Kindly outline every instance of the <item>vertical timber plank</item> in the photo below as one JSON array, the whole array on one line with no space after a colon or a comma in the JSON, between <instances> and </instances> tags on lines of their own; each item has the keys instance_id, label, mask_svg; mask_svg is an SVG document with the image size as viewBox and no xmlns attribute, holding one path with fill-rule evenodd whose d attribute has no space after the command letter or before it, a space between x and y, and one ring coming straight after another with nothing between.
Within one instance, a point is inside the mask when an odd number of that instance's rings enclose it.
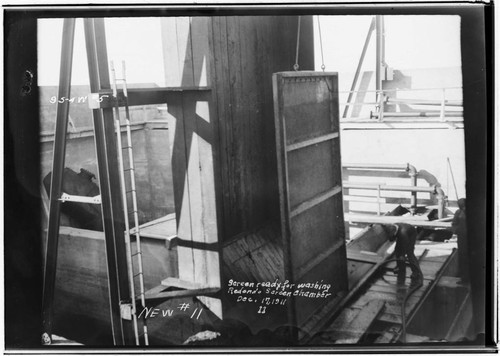
<instances>
[{"instance_id":1,"label":"vertical timber plank","mask_svg":"<svg viewBox=\"0 0 500 356\"><path fill-rule=\"evenodd\" d=\"M207 95L204 99L196 102L195 116L196 120L196 131L198 135L197 145L199 160L200 187L202 203L202 216L203 242L213 247L204 251L194 250L198 252L203 263L199 268L195 264L195 272L197 276L203 276L206 286L211 287L221 287L221 282L219 253L217 217L216 194L214 151L214 124L211 120L210 114L209 103L210 96ZM222 318L222 306L220 300L211 298L199 298L217 315ZM195 262L197 256L195 252ZM215 250L212 249L215 245Z\"/></svg>"},{"instance_id":2,"label":"vertical timber plank","mask_svg":"<svg viewBox=\"0 0 500 356\"><path fill-rule=\"evenodd\" d=\"M217 123L217 142L218 151L217 149L219 179L220 191L221 189L219 206L220 212L220 227L219 236L227 237L226 221L228 216L227 208L230 207L230 196L229 188L230 184L228 164L228 148L229 142L227 125L230 120L230 108L228 67L227 46L226 17L211 17L211 60L210 67L212 72L210 81L212 88L212 115L214 124Z\"/></svg>"},{"instance_id":3,"label":"vertical timber plank","mask_svg":"<svg viewBox=\"0 0 500 356\"><path fill-rule=\"evenodd\" d=\"M242 186L240 157L241 147L240 140L241 134L238 130L241 118L239 108L241 104L239 99L241 78L241 65L239 27L239 17L229 17L226 19L228 68L229 76L229 86L228 90L230 97L230 120L227 121L227 132L230 145L228 149L227 165L229 173L229 191L231 195L231 205L227 211L228 215L227 222L229 232L234 232L240 226L244 225L244 217L242 211L243 203L241 198L238 193L238 187Z\"/></svg>"},{"instance_id":4,"label":"vertical timber plank","mask_svg":"<svg viewBox=\"0 0 500 356\"><path fill-rule=\"evenodd\" d=\"M209 43L209 38L210 28L209 23L210 19L207 17L191 17L191 35L192 51L193 73L194 86L207 86L211 85L209 66L209 56L210 52Z\"/></svg>"},{"instance_id":5,"label":"vertical timber plank","mask_svg":"<svg viewBox=\"0 0 500 356\"><path fill-rule=\"evenodd\" d=\"M181 78L182 68L179 59L177 40L176 19L175 17L161 17L162 44L165 79L166 86L181 86Z\"/></svg>"},{"instance_id":6,"label":"vertical timber plank","mask_svg":"<svg viewBox=\"0 0 500 356\"><path fill-rule=\"evenodd\" d=\"M194 76L193 69L193 57L191 35L191 18L187 17L176 17L176 26L178 53L178 58L179 72L182 73L181 82L181 86L195 86Z\"/></svg>"},{"instance_id":7,"label":"vertical timber plank","mask_svg":"<svg viewBox=\"0 0 500 356\"><path fill-rule=\"evenodd\" d=\"M186 145L185 128L182 94L176 93L171 96L168 103L168 119L170 142L170 150L174 189L174 196L177 224L177 232L179 239L191 241L192 234L190 213L191 205L188 187L189 183L187 171L187 155L188 149ZM191 249L183 246L177 246L179 269L179 278L191 281L194 279L194 269L191 261L193 257Z\"/></svg>"}]
</instances>

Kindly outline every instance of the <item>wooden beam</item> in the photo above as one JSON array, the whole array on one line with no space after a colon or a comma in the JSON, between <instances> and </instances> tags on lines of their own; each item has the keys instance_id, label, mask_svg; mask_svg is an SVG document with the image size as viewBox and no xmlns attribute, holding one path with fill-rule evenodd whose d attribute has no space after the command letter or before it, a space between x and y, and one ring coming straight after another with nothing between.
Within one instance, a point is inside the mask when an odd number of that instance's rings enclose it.
<instances>
[{"instance_id":1,"label":"wooden beam","mask_svg":"<svg viewBox=\"0 0 500 356\"><path fill-rule=\"evenodd\" d=\"M106 251L109 286L108 290L110 303L110 315L112 326L113 337L115 345L123 345L129 342L129 333L125 329L120 310L120 302L130 298L124 234L125 226L123 220L123 207L121 197L120 186L113 183L119 181L119 175L117 159L117 150L114 131L114 120L112 108L101 110L92 110L100 188L102 202L101 202ZM84 22L85 37L87 50L87 59L89 66L90 88L93 93L103 89L110 89L110 85L104 23L102 18L97 19L87 18Z\"/></svg>"},{"instance_id":2,"label":"wooden beam","mask_svg":"<svg viewBox=\"0 0 500 356\"><path fill-rule=\"evenodd\" d=\"M167 278L161 281L161 285L168 287L172 287L184 289L201 289L203 285L189 281L182 280L178 278L170 277Z\"/></svg>"},{"instance_id":3,"label":"wooden beam","mask_svg":"<svg viewBox=\"0 0 500 356\"><path fill-rule=\"evenodd\" d=\"M201 97L206 96L204 100L208 100L211 89L210 87L156 87L154 88L137 88L128 89L128 106L156 105L168 103L171 96L186 93L199 93ZM96 93L92 93L89 97L89 105L91 109L106 108L112 108L116 106L116 99L113 99L112 90L104 89L99 91ZM125 106L125 99L122 90L118 90L118 106L121 107Z\"/></svg>"},{"instance_id":4,"label":"wooden beam","mask_svg":"<svg viewBox=\"0 0 500 356\"><path fill-rule=\"evenodd\" d=\"M43 331L49 338L52 332L53 312L53 304L56 280L60 218L62 202L59 199L62 193L63 179L66 151L66 141L69 112L69 102L59 103L56 112L55 134L52 167L47 240L44 273L44 279L42 303L42 324ZM75 23L75 19L65 19L63 23L60 72L59 85L59 97L65 96L69 98L71 90L71 79L74 43Z\"/></svg>"},{"instance_id":5,"label":"wooden beam","mask_svg":"<svg viewBox=\"0 0 500 356\"><path fill-rule=\"evenodd\" d=\"M174 298L192 297L207 296L212 296L216 294L220 291L220 288L207 288L188 290L162 291L168 287L161 285L145 292L145 297L147 302L156 301L163 301Z\"/></svg>"},{"instance_id":6,"label":"wooden beam","mask_svg":"<svg viewBox=\"0 0 500 356\"><path fill-rule=\"evenodd\" d=\"M352 251L348 249L347 250L347 259L356 261L374 264L376 264L384 260L384 258L377 254L371 254L363 253L363 251Z\"/></svg>"},{"instance_id":7,"label":"wooden beam","mask_svg":"<svg viewBox=\"0 0 500 356\"><path fill-rule=\"evenodd\" d=\"M347 213L345 216L346 221L353 223L376 224L385 224L406 223L415 226L438 229L444 229L451 230L451 222L418 220L414 218L408 218L396 216L376 216L356 214L351 214Z\"/></svg>"},{"instance_id":8,"label":"wooden beam","mask_svg":"<svg viewBox=\"0 0 500 356\"><path fill-rule=\"evenodd\" d=\"M332 341L337 344L353 344L358 343L385 308L385 301L379 300L372 300L363 307L350 324L332 335Z\"/></svg>"}]
</instances>

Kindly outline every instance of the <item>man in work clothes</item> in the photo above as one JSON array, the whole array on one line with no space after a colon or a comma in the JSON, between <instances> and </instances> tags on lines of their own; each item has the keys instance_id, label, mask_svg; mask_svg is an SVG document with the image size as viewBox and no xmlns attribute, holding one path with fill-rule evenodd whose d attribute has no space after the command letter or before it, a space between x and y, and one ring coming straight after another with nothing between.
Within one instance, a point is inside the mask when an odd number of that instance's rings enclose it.
<instances>
[{"instance_id":1,"label":"man in work clothes","mask_svg":"<svg viewBox=\"0 0 500 356\"><path fill-rule=\"evenodd\" d=\"M463 197L457 201L459 209L455 212L454 217L452 221L452 229L453 233L457 235L458 258L459 266L459 274L462 283L469 283L468 272L467 270L469 265L467 253L468 249L467 238L466 215L466 201Z\"/></svg>"},{"instance_id":2,"label":"man in work clothes","mask_svg":"<svg viewBox=\"0 0 500 356\"><path fill-rule=\"evenodd\" d=\"M392 234L389 238L390 242L396 240L395 253L397 261L397 284L404 284L406 277L406 270L405 255L407 258L412 272L411 279L411 286L421 285L423 282L423 276L417 259L414 253L415 244L417 237L417 232L415 227L409 224L403 223L393 224L394 230Z\"/></svg>"}]
</instances>

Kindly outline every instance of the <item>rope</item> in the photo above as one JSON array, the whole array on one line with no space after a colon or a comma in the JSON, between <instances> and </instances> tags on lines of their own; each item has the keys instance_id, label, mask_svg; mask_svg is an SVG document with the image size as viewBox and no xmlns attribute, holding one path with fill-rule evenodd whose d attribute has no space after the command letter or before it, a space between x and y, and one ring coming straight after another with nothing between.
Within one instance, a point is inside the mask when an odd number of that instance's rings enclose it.
<instances>
[{"instance_id":1,"label":"rope","mask_svg":"<svg viewBox=\"0 0 500 356\"><path fill-rule=\"evenodd\" d=\"M299 70L298 57L299 59L299 50L300 34L301 20L301 16L299 16L298 19L297 37L296 48L296 58L295 63L293 67L294 70L297 71Z\"/></svg>"},{"instance_id":2,"label":"rope","mask_svg":"<svg viewBox=\"0 0 500 356\"><path fill-rule=\"evenodd\" d=\"M457 201L459 200L458 195L458 193L454 177L452 169L451 164L449 157L447 157L447 160L450 174L451 174L452 181L454 188Z\"/></svg>"},{"instance_id":3,"label":"rope","mask_svg":"<svg viewBox=\"0 0 500 356\"><path fill-rule=\"evenodd\" d=\"M324 72L326 67L324 63L323 49L322 40L322 34L320 24L320 18L321 17L317 16L318 27L319 35L320 44L321 56L322 63L321 68L323 71Z\"/></svg>"}]
</instances>

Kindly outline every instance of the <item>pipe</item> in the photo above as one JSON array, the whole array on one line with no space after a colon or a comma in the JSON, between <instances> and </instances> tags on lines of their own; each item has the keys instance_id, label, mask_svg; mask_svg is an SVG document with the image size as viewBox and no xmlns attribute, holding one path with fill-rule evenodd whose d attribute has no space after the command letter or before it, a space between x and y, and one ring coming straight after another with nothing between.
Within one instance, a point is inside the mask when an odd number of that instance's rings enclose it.
<instances>
[{"instance_id":1,"label":"pipe","mask_svg":"<svg viewBox=\"0 0 500 356\"><path fill-rule=\"evenodd\" d=\"M406 172L407 171L410 177L412 186L415 187L417 186L417 178L418 172L415 167L409 164L408 163ZM416 214L417 206L417 193L416 191L412 191L411 196L411 204L410 209L411 215L415 215Z\"/></svg>"},{"instance_id":2,"label":"pipe","mask_svg":"<svg viewBox=\"0 0 500 356\"><path fill-rule=\"evenodd\" d=\"M408 168L409 164L399 164L401 165L393 164L384 164L364 163L349 163L343 165L343 168L352 169L384 169L399 170L403 170L408 171Z\"/></svg>"},{"instance_id":3,"label":"pipe","mask_svg":"<svg viewBox=\"0 0 500 356\"><path fill-rule=\"evenodd\" d=\"M444 192L441 188L436 186L435 189L438 201L438 219L441 219L445 217L445 207L447 199L447 198Z\"/></svg>"},{"instance_id":4,"label":"pipe","mask_svg":"<svg viewBox=\"0 0 500 356\"><path fill-rule=\"evenodd\" d=\"M373 190L377 190L380 185L380 190L389 191L396 191L417 192L421 192L428 193L437 194L437 187L435 186L428 187L416 186L408 186L388 185L384 185L369 183L357 183L343 182L343 187L349 189L360 189Z\"/></svg>"},{"instance_id":5,"label":"pipe","mask_svg":"<svg viewBox=\"0 0 500 356\"><path fill-rule=\"evenodd\" d=\"M421 112L415 111L417 112L388 112L384 113L384 117L441 117L441 113L439 112ZM445 117L463 117L463 111L447 111L449 112L445 112ZM375 112L371 112L371 117L375 117L379 116L379 113Z\"/></svg>"},{"instance_id":6,"label":"pipe","mask_svg":"<svg viewBox=\"0 0 500 356\"><path fill-rule=\"evenodd\" d=\"M441 101L429 100L421 99L423 100L413 99L402 99L404 98L396 99L388 97L387 100L386 104L402 104L417 105L440 106L444 103ZM445 106L452 106L461 107L463 106L463 102L459 100L445 100L444 102Z\"/></svg>"},{"instance_id":7,"label":"pipe","mask_svg":"<svg viewBox=\"0 0 500 356\"><path fill-rule=\"evenodd\" d=\"M435 194L437 195L438 203L438 219L441 219L445 217L445 209L447 198L443 190L439 186L425 187L417 187L418 171L414 166L409 163L405 165L387 164L361 163L350 163L343 165L343 168L350 169L371 169L404 170L407 172L411 179L411 186L397 186L363 183L352 183L344 181L343 183L343 187L349 189L362 189L391 191L407 191L411 192L411 204L410 211L412 215L415 215L417 207L417 192L423 192Z\"/></svg>"}]
</instances>

